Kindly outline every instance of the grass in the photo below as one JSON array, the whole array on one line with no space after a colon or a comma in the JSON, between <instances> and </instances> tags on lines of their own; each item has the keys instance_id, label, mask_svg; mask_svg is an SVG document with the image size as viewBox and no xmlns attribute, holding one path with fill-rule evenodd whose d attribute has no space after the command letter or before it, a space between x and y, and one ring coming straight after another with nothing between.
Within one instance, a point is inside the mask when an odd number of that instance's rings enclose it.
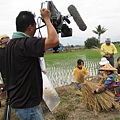
<instances>
[{"instance_id":1,"label":"grass","mask_svg":"<svg viewBox=\"0 0 120 120\"><path fill-rule=\"evenodd\" d=\"M66 58L70 58L71 59L75 57L75 56L79 56L84 55L87 57L85 58L92 59L97 59L95 58L100 59L101 57L100 52L96 50L88 49L84 49L80 50L71 52L61 52L58 54L59 53L53 54L46 54L45 56L46 62L50 62L54 61L52 62L59 60L66 60ZM117 47L118 53L120 52L120 47ZM114 56L120 56L118 54Z\"/></svg>"},{"instance_id":2,"label":"grass","mask_svg":"<svg viewBox=\"0 0 120 120\"><path fill-rule=\"evenodd\" d=\"M101 58L101 56L99 52L94 50L90 50L89 49L85 50L81 50L70 52L63 52L52 54L45 54L45 58L46 62L51 62L52 63L58 60L60 61L61 60L65 60L69 58L70 59L72 59L76 57L74 56L78 56L78 57L82 55L85 55L87 58L92 59Z\"/></svg>"},{"instance_id":3,"label":"grass","mask_svg":"<svg viewBox=\"0 0 120 120\"><path fill-rule=\"evenodd\" d=\"M113 119L110 120L120 120L120 116L119 118L117 117L116 117Z\"/></svg>"}]
</instances>

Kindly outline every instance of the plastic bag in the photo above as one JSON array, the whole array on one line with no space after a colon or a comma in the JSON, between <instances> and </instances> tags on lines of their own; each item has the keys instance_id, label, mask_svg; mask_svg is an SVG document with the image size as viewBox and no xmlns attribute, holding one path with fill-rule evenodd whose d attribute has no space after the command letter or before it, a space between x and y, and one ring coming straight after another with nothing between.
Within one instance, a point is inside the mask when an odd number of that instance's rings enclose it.
<instances>
[{"instance_id":1,"label":"plastic bag","mask_svg":"<svg viewBox=\"0 0 120 120\"><path fill-rule=\"evenodd\" d=\"M46 75L47 74L42 73L43 81L43 99L50 110L51 111L52 111L57 107L60 102L60 99L55 89Z\"/></svg>"}]
</instances>

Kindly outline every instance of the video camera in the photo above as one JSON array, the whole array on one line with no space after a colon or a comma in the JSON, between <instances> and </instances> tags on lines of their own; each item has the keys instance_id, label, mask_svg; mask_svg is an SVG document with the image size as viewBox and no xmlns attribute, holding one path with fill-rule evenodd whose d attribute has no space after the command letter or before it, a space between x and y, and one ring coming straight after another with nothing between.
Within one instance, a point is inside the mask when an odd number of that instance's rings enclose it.
<instances>
[{"instance_id":1,"label":"video camera","mask_svg":"<svg viewBox=\"0 0 120 120\"><path fill-rule=\"evenodd\" d=\"M41 3L41 8L45 8L49 10L51 13L51 17L50 18L51 22L55 29L56 29L57 33L61 33L61 37L67 37L72 36L72 28L69 28L67 24L64 22L68 22L66 23L70 24L70 22L68 18L68 16L62 16L60 12L59 12L55 6L52 1L46 1Z\"/></svg>"}]
</instances>

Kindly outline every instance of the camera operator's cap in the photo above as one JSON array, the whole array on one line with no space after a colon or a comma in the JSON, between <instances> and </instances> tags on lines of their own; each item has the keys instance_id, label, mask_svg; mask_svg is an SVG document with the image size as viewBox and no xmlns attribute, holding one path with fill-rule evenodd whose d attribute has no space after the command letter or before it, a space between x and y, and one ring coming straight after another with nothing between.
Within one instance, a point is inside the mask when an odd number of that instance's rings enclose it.
<instances>
[{"instance_id":1,"label":"camera operator's cap","mask_svg":"<svg viewBox=\"0 0 120 120\"><path fill-rule=\"evenodd\" d=\"M110 43L111 41L111 39L110 38L106 38L105 43Z\"/></svg>"},{"instance_id":2,"label":"camera operator's cap","mask_svg":"<svg viewBox=\"0 0 120 120\"><path fill-rule=\"evenodd\" d=\"M100 59L102 60L98 63L101 65L104 65L110 62L104 57Z\"/></svg>"},{"instance_id":3,"label":"camera operator's cap","mask_svg":"<svg viewBox=\"0 0 120 120\"><path fill-rule=\"evenodd\" d=\"M104 64L106 65L102 67L98 70L103 71L117 71L117 69L113 67L110 63L106 63L108 64Z\"/></svg>"},{"instance_id":4,"label":"camera operator's cap","mask_svg":"<svg viewBox=\"0 0 120 120\"><path fill-rule=\"evenodd\" d=\"M0 34L0 40L5 37L10 37L6 34L2 34L1 36Z\"/></svg>"}]
</instances>

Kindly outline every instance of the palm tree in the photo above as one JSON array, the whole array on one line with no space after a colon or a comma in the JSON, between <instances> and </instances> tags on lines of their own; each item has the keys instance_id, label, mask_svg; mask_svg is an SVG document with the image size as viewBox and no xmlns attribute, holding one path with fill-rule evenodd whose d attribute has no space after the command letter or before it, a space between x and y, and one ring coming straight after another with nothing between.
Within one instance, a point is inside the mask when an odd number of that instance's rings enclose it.
<instances>
[{"instance_id":1,"label":"palm tree","mask_svg":"<svg viewBox=\"0 0 120 120\"><path fill-rule=\"evenodd\" d=\"M102 25L98 25L96 28L96 30L91 30L96 34L98 34L98 39L100 42L100 38L101 34L105 33L107 29L103 27L100 26Z\"/></svg>"}]
</instances>

